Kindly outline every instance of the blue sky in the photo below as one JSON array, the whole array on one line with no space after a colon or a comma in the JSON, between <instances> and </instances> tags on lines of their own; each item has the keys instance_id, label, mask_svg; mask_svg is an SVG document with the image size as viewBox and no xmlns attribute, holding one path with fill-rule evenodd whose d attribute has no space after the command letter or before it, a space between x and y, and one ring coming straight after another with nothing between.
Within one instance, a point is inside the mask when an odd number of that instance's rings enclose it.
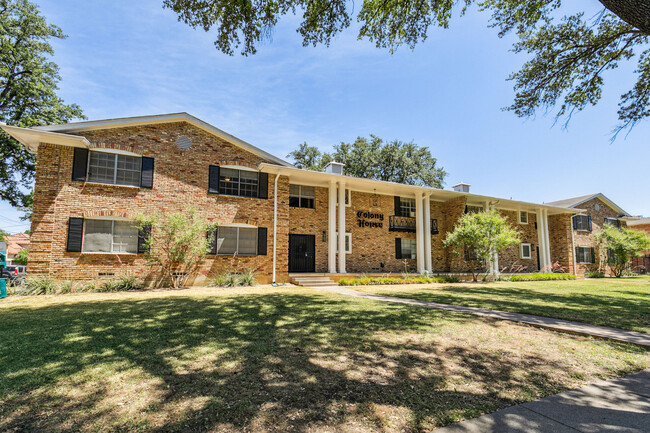
<instances>
[{"instance_id":1,"label":"blue sky","mask_svg":"<svg viewBox=\"0 0 650 433\"><path fill-rule=\"evenodd\" d=\"M161 0L100 1L40 0L38 4L49 21L62 27L69 38L54 42L55 60L61 68L60 94L66 101L80 104L89 120L185 111L282 158L304 141L327 152L337 143L373 133L387 139L411 140L428 147L448 173L446 188L460 181L472 183L472 192L541 203L600 191L632 214L650 214L648 163L650 159L650 121L639 125L628 135L610 144L610 132L616 124L617 98L633 84L633 64L608 74L601 104L575 115L566 130L554 122L553 112L526 121L500 109L513 101L512 83L505 80L527 57L509 52L513 38L498 39L495 30L487 28L487 15L473 11L452 23L451 29L431 29L427 40L413 51L403 48L393 55L365 41L357 41L354 28L338 36L329 47L303 47L295 30L300 18L286 17L254 56L226 56L213 47L214 34L192 29L177 20L173 12L163 9ZM19 212L0 202L0 226L9 232L24 231L29 225L18 221ZM572 0L573 7L596 11L596 0Z\"/></svg>"}]
</instances>

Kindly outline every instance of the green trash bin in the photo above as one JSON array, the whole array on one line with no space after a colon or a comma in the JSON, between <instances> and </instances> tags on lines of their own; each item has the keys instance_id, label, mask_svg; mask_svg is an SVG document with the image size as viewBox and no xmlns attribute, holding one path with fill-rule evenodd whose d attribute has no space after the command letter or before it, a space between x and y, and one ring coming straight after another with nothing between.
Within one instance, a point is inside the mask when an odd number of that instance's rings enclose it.
<instances>
[{"instance_id":1,"label":"green trash bin","mask_svg":"<svg viewBox=\"0 0 650 433\"><path fill-rule=\"evenodd\" d=\"M7 297L6 279L2 278L0 278L0 298L4 298Z\"/></svg>"}]
</instances>

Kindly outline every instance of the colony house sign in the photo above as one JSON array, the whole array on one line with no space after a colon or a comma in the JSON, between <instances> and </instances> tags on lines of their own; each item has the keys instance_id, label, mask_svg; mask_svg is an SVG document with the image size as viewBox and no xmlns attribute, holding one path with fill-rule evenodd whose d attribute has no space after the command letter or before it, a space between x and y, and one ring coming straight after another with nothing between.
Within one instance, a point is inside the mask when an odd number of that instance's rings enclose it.
<instances>
[{"instance_id":1,"label":"colony house sign","mask_svg":"<svg viewBox=\"0 0 650 433\"><path fill-rule=\"evenodd\" d=\"M384 213L376 213L369 211L358 211L356 215L358 220L358 226L360 227L379 228L383 228ZM375 221L369 221L373 219Z\"/></svg>"}]
</instances>

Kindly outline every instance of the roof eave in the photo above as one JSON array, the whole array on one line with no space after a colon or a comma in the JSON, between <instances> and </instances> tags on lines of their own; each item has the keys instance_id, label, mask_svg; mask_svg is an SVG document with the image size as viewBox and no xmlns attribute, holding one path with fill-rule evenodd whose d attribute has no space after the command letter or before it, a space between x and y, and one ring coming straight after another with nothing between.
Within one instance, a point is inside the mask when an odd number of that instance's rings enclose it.
<instances>
[{"instance_id":1,"label":"roof eave","mask_svg":"<svg viewBox=\"0 0 650 433\"><path fill-rule=\"evenodd\" d=\"M41 143L48 143L74 147L88 148L90 144L88 140L84 137L73 135L19 127L2 124L0 128L19 142L24 145L29 152L36 154Z\"/></svg>"}]
</instances>

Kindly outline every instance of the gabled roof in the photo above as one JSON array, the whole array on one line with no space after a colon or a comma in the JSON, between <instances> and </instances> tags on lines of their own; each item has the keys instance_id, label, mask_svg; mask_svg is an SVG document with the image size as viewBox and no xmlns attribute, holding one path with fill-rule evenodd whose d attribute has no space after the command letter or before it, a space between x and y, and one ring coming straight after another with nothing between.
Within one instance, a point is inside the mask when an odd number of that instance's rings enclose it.
<instances>
[{"instance_id":1,"label":"gabled roof","mask_svg":"<svg viewBox=\"0 0 650 433\"><path fill-rule=\"evenodd\" d=\"M622 216L630 216L626 211L609 199L602 193L598 193L551 202L544 203L551 206L555 206L571 208L575 208L586 202L591 200L595 198L599 198L614 210L618 212Z\"/></svg>"},{"instance_id":2,"label":"gabled roof","mask_svg":"<svg viewBox=\"0 0 650 433\"><path fill-rule=\"evenodd\" d=\"M650 217L646 217L644 218L639 218L635 220L629 221L627 223L628 226L646 225L650 225Z\"/></svg>"},{"instance_id":3,"label":"gabled roof","mask_svg":"<svg viewBox=\"0 0 650 433\"><path fill-rule=\"evenodd\" d=\"M57 133L61 139L68 137L75 137L68 134L85 131L106 129L179 122L186 122L196 127L219 137L232 144L282 166L292 166L291 164L242 140L219 129L210 124L199 119L185 112L165 114L109 119L102 120L77 122L53 125L32 127L27 129L35 132L48 133ZM27 146L29 150L35 153L37 148L32 145L30 146L20 138L16 137L10 127L3 125L2 128L11 135Z\"/></svg>"}]
</instances>

